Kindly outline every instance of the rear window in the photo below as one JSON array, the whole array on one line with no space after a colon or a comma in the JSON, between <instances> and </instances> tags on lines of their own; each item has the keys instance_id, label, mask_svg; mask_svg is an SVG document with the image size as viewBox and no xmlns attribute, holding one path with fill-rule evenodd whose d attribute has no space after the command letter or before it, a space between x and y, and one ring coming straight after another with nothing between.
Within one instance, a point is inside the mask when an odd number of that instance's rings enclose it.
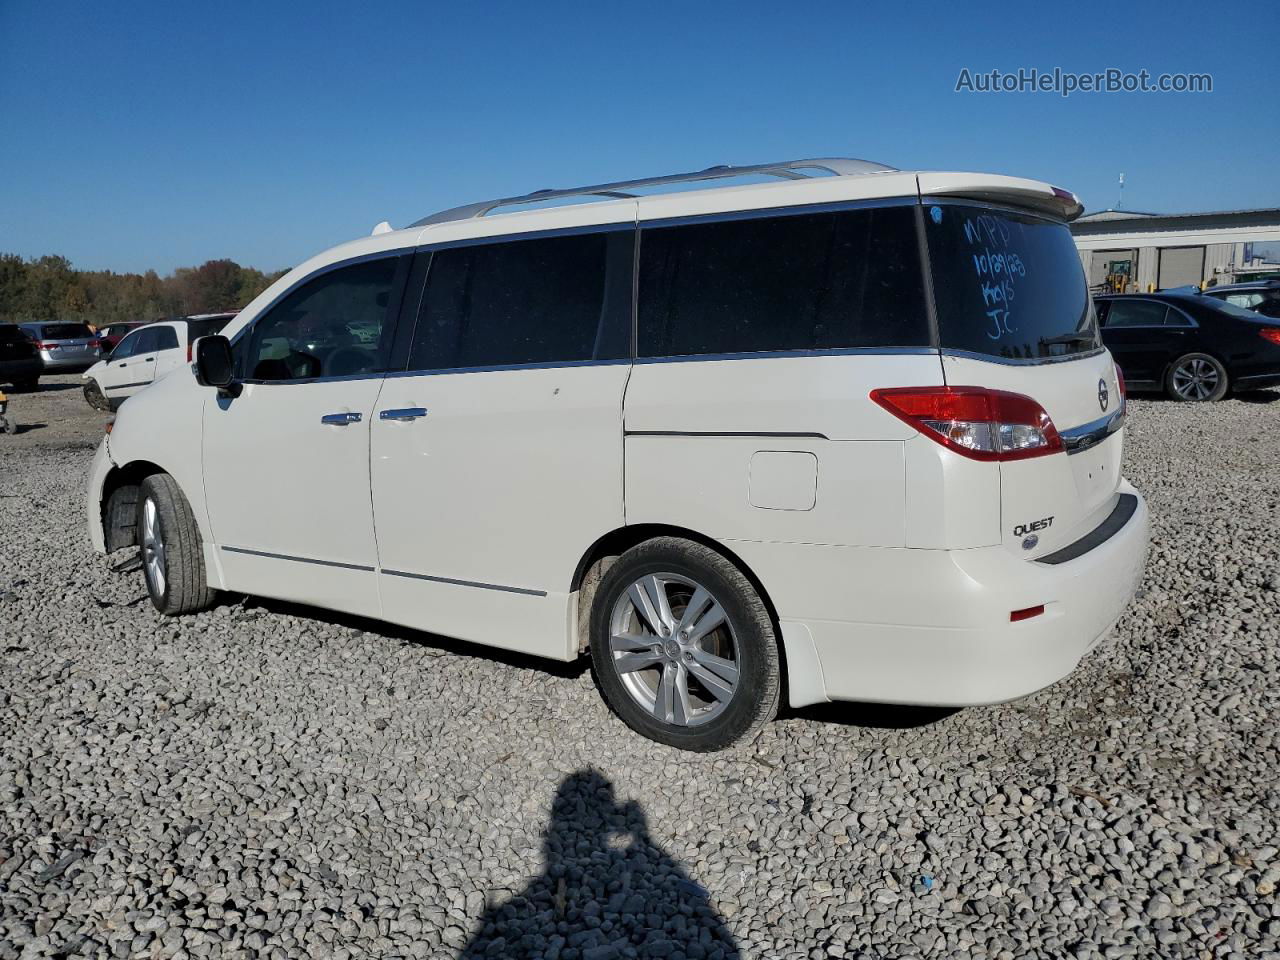
<instances>
[{"instance_id":1,"label":"rear window","mask_svg":"<svg viewBox=\"0 0 1280 960\"><path fill-rule=\"evenodd\" d=\"M929 338L913 206L894 206L837 212L765 217L643 229L641 240L639 287L639 355L652 357L848 348L928 346Z\"/></svg>"},{"instance_id":2,"label":"rear window","mask_svg":"<svg viewBox=\"0 0 1280 960\"><path fill-rule=\"evenodd\" d=\"M1097 327L1080 258L1066 224L1029 215L973 205L953 203L929 205L925 212L926 232L938 314L941 347L1010 359L1054 358L1091 351L1099 345Z\"/></svg>"},{"instance_id":3,"label":"rear window","mask_svg":"<svg viewBox=\"0 0 1280 960\"><path fill-rule=\"evenodd\" d=\"M52 340L86 339L92 338L93 334L85 324L58 324L43 324L41 335L43 339Z\"/></svg>"},{"instance_id":4,"label":"rear window","mask_svg":"<svg viewBox=\"0 0 1280 960\"><path fill-rule=\"evenodd\" d=\"M189 342L199 338L216 334L220 332L233 317L224 317L187 321Z\"/></svg>"}]
</instances>

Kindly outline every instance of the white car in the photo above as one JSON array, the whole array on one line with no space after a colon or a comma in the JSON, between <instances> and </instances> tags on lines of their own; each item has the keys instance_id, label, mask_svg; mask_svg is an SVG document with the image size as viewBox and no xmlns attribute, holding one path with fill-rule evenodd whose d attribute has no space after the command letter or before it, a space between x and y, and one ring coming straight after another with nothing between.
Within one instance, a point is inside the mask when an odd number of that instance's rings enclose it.
<instances>
[{"instance_id":1,"label":"white car","mask_svg":"<svg viewBox=\"0 0 1280 960\"><path fill-rule=\"evenodd\" d=\"M121 339L109 356L90 367L82 376L85 400L96 409L115 410L125 400L179 367L191 362L193 344L197 338L219 332L236 313L195 314L178 320L152 323L136 328Z\"/></svg>"},{"instance_id":2,"label":"white car","mask_svg":"<svg viewBox=\"0 0 1280 960\"><path fill-rule=\"evenodd\" d=\"M1149 531L1144 499L1122 477L1125 389L1100 337L1079 259L1065 223L1083 210L1072 193L1031 180L981 174L904 172L860 160L815 160L705 171L471 204L334 248L302 264L255 299L224 332L197 343L196 359L128 402L96 454L88 494L89 535L99 552L140 544L147 589L158 611L177 615L209 607L220 589L298 601L565 662L589 653L604 696L620 718L647 737L688 749L713 750L750 737L779 707L838 700L969 706L1018 698L1065 677L1123 613L1143 569ZM779 182L637 195L632 192L751 174ZM539 201L587 197L597 201L520 210Z\"/></svg>"}]
</instances>

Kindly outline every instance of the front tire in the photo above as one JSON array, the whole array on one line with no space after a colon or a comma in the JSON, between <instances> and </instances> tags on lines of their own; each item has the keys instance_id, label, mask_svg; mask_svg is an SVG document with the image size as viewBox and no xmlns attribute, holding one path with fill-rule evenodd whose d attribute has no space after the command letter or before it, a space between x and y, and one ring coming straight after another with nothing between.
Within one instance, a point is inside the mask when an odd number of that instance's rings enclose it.
<instances>
[{"instance_id":1,"label":"front tire","mask_svg":"<svg viewBox=\"0 0 1280 960\"><path fill-rule=\"evenodd\" d=\"M1179 358L1170 365L1165 378L1166 391L1173 399L1185 402L1213 402L1223 399L1229 388L1229 379L1225 367L1213 356L1202 353L1190 353Z\"/></svg>"},{"instance_id":2,"label":"front tire","mask_svg":"<svg viewBox=\"0 0 1280 960\"><path fill-rule=\"evenodd\" d=\"M166 473L150 475L142 482L137 504L137 538L142 557L144 578L152 603L159 612L168 616L197 612L213 606L217 592L208 585L200 534L189 504L174 479Z\"/></svg>"},{"instance_id":3,"label":"front tire","mask_svg":"<svg viewBox=\"0 0 1280 960\"><path fill-rule=\"evenodd\" d=\"M92 380L88 383L84 385L83 392L84 398L89 405L94 409L105 412L110 411L111 405L103 393L98 383Z\"/></svg>"},{"instance_id":4,"label":"front tire","mask_svg":"<svg viewBox=\"0 0 1280 960\"><path fill-rule=\"evenodd\" d=\"M777 714L781 683L777 637L767 609L751 582L733 563L703 544L665 536L645 542L625 552L606 572L596 592L591 615L591 656L596 679L609 706L630 728L658 742L690 751L715 751L753 738Z\"/></svg>"}]
</instances>

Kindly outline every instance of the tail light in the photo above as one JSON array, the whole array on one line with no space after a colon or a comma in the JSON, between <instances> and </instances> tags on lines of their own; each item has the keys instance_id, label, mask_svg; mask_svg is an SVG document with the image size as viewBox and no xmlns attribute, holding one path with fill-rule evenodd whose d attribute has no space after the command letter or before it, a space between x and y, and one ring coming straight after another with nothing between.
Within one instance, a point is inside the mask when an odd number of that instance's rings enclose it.
<instances>
[{"instance_id":1,"label":"tail light","mask_svg":"<svg viewBox=\"0 0 1280 960\"><path fill-rule=\"evenodd\" d=\"M1127 389L1123 373L1118 364L1115 364L1115 372L1119 396L1119 410L1122 414L1127 411Z\"/></svg>"},{"instance_id":2,"label":"tail light","mask_svg":"<svg viewBox=\"0 0 1280 960\"><path fill-rule=\"evenodd\" d=\"M1259 331L1260 336L1274 344L1280 345L1280 328L1272 328L1268 327Z\"/></svg>"},{"instance_id":3,"label":"tail light","mask_svg":"<svg viewBox=\"0 0 1280 960\"><path fill-rule=\"evenodd\" d=\"M1035 400L1020 394L969 386L889 388L873 390L870 395L873 401L929 438L964 456L980 461L1007 461L1043 456L1064 450L1063 443L1049 415Z\"/></svg>"},{"instance_id":4,"label":"tail light","mask_svg":"<svg viewBox=\"0 0 1280 960\"><path fill-rule=\"evenodd\" d=\"M37 341L34 345L40 350L50 350L57 349L59 345L53 342Z\"/></svg>"},{"instance_id":5,"label":"tail light","mask_svg":"<svg viewBox=\"0 0 1280 960\"><path fill-rule=\"evenodd\" d=\"M192 354L193 342L189 340L187 347L186 354L186 362L191 363L193 358Z\"/></svg>"}]
</instances>

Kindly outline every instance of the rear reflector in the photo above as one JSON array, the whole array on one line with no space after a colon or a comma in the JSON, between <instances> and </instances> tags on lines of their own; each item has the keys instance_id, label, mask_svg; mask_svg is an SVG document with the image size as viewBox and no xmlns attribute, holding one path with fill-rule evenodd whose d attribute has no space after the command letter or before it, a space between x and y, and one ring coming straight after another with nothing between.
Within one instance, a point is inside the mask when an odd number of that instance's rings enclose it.
<instances>
[{"instance_id":1,"label":"rear reflector","mask_svg":"<svg viewBox=\"0 0 1280 960\"><path fill-rule=\"evenodd\" d=\"M1123 413L1127 410L1127 389L1124 377L1121 368L1116 363L1115 371L1119 395L1119 405L1118 409Z\"/></svg>"},{"instance_id":2,"label":"rear reflector","mask_svg":"<svg viewBox=\"0 0 1280 960\"><path fill-rule=\"evenodd\" d=\"M870 398L889 412L918 430L927 437L964 456L980 461L1005 461L1031 458L1062 451L1064 447L1058 432L1047 413L1034 399L1020 394L969 386L938 387L884 388L871 391Z\"/></svg>"},{"instance_id":3,"label":"rear reflector","mask_svg":"<svg viewBox=\"0 0 1280 960\"><path fill-rule=\"evenodd\" d=\"M1259 331L1260 335L1265 339L1275 344L1280 345L1280 328L1265 328Z\"/></svg>"},{"instance_id":4,"label":"rear reflector","mask_svg":"<svg viewBox=\"0 0 1280 960\"><path fill-rule=\"evenodd\" d=\"M1042 604L1036 606L1010 612L1010 622L1016 622L1026 620L1043 614L1045 610L1045 606Z\"/></svg>"}]
</instances>

